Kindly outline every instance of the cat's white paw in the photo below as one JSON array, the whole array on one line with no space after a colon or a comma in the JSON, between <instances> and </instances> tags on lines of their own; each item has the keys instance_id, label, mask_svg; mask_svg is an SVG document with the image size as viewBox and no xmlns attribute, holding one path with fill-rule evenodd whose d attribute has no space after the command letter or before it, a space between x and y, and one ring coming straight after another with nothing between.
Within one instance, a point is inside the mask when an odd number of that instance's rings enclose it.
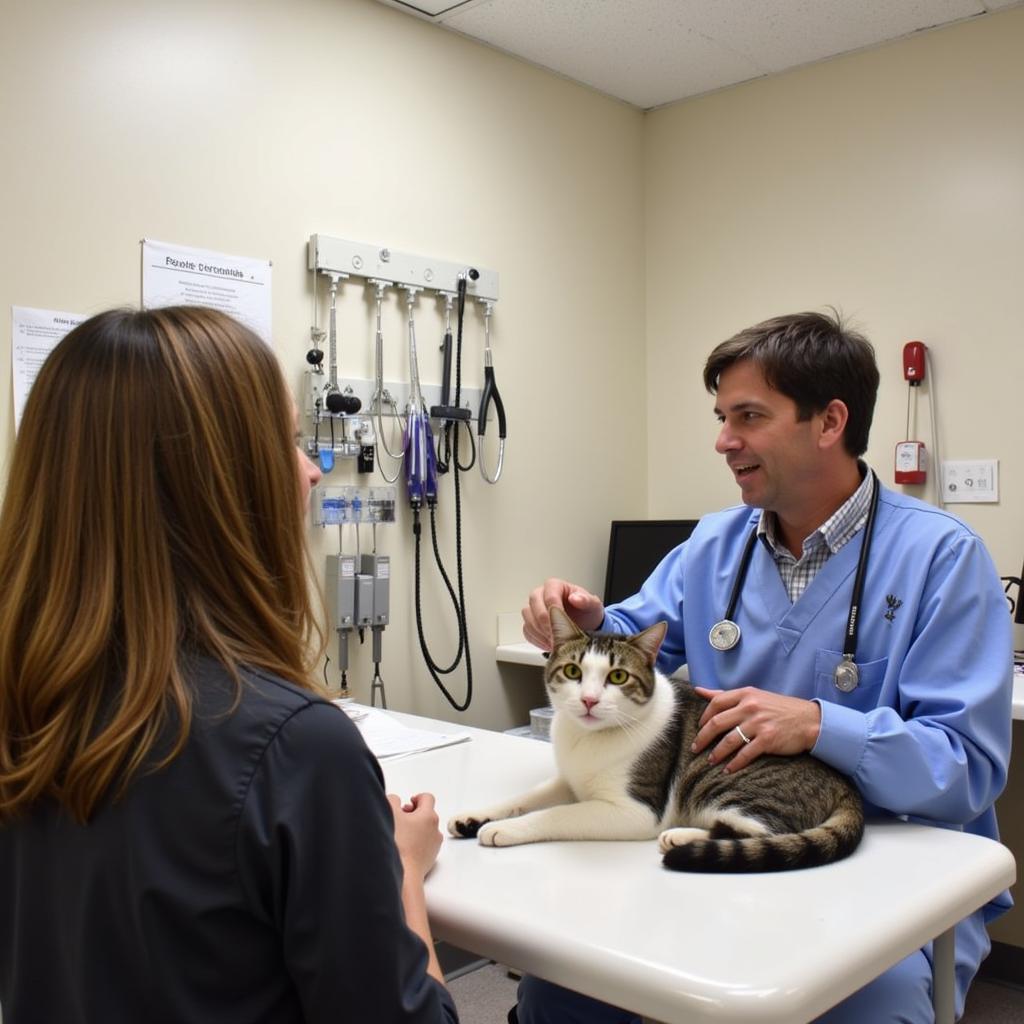
<instances>
[{"instance_id":1,"label":"cat's white paw","mask_svg":"<svg viewBox=\"0 0 1024 1024\"><path fill-rule=\"evenodd\" d=\"M447 823L447 829L450 835L459 838L473 838L477 836L480 828L489 820L487 816L481 813L468 812L451 817Z\"/></svg>"},{"instance_id":2,"label":"cat's white paw","mask_svg":"<svg viewBox=\"0 0 1024 1024\"><path fill-rule=\"evenodd\" d=\"M673 848L684 845L693 841L708 838L709 830L692 827L679 827L663 831L659 836L658 840L659 852L664 853Z\"/></svg>"},{"instance_id":3,"label":"cat's white paw","mask_svg":"<svg viewBox=\"0 0 1024 1024\"><path fill-rule=\"evenodd\" d=\"M528 829L514 819L505 819L489 822L480 827L476 837L481 845L497 847L502 847L518 845L535 841Z\"/></svg>"}]
</instances>

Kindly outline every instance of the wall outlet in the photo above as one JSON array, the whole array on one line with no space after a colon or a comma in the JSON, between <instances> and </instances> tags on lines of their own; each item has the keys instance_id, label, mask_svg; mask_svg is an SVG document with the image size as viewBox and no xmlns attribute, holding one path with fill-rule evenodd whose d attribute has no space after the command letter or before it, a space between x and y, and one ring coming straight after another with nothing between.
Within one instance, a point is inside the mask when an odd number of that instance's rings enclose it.
<instances>
[{"instance_id":1,"label":"wall outlet","mask_svg":"<svg viewBox=\"0 0 1024 1024\"><path fill-rule=\"evenodd\" d=\"M941 475L942 495L944 503L989 503L998 502L998 460L965 460L957 461L943 460L941 464Z\"/></svg>"}]
</instances>

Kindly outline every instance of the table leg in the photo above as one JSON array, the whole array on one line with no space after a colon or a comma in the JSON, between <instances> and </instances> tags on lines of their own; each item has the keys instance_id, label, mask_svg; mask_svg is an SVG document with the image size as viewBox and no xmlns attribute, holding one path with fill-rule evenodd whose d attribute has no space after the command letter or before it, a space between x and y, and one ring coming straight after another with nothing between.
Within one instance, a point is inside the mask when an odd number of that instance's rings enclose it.
<instances>
[{"instance_id":1,"label":"table leg","mask_svg":"<svg viewBox=\"0 0 1024 1024\"><path fill-rule=\"evenodd\" d=\"M955 1024L955 957L954 928L950 928L935 939L933 943L932 965L933 969L933 983L932 996L935 1013L935 1024Z\"/></svg>"}]
</instances>

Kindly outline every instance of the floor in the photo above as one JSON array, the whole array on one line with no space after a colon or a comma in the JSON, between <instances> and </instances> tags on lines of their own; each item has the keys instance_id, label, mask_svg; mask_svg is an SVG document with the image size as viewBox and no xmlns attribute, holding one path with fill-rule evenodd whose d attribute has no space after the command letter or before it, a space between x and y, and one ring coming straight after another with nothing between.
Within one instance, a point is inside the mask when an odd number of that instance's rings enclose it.
<instances>
[{"instance_id":1,"label":"floor","mask_svg":"<svg viewBox=\"0 0 1024 1024\"><path fill-rule=\"evenodd\" d=\"M493 963L477 962L483 964L466 963L450 972L448 984L459 1011L461 1024L507 1024L508 1009L515 1004L517 981L505 967ZM979 980L973 985L969 995L965 1014L959 1024L1024 1024L1024 989Z\"/></svg>"},{"instance_id":2,"label":"floor","mask_svg":"<svg viewBox=\"0 0 1024 1024\"><path fill-rule=\"evenodd\" d=\"M467 972L449 980L449 986L459 1011L461 1024L506 1024L508 1010L515 1003L517 981L510 976L506 968L496 964L490 963L473 969L471 964L461 969ZM970 991L965 1014L959 1024L1024 1024L1024 988L1016 988L978 979Z\"/></svg>"}]
</instances>

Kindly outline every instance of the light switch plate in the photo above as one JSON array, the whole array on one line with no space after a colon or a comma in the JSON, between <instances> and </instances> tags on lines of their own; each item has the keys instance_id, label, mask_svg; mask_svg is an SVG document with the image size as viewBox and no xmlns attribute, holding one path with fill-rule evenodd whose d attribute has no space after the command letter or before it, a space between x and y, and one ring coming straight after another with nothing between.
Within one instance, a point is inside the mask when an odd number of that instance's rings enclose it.
<instances>
[{"instance_id":1,"label":"light switch plate","mask_svg":"<svg viewBox=\"0 0 1024 1024\"><path fill-rule=\"evenodd\" d=\"M941 479L943 499L945 503L998 503L998 460L977 460L943 460L941 464Z\"/></svg>"}]
</instances>

